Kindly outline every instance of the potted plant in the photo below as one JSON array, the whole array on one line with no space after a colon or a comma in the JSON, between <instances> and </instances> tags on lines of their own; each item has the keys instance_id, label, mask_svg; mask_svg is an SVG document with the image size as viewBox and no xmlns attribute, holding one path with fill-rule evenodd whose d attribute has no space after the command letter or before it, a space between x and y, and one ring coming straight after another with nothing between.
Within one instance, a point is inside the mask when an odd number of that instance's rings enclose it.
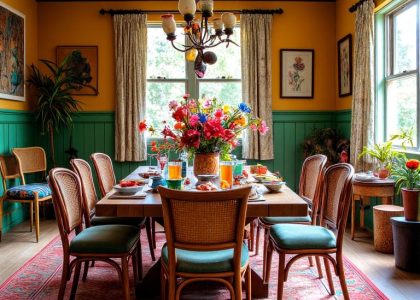
<instances>
[{"instance_id":1,"label":"potted plant","mask_svg":"<svg viewBox=\"0 0 420 300\"><path fill-rule=\"evenodd\" d=\"M56 165L55 159L54 142L54 132L58 133L60 128L64 126L71 129L72 123L72 113L79 111L80 109L79 101L72 96L72 92L79 90L86 86L95 89L88 85L92 79L90 72L90 66L86 59L81 55L80 51L72 51L60 64L47 60L39 60L45 66L49 74L42 73L38 67L33 64L30 67L31 73L27 82L36 89L38 98L35 109L35 114L36 120L41 124L41 135L48 131L49 137L50 158L53 166Z\"/></svg>"},{"instance_id":2,"label":"potted plant","mask_svg":"<svg viewBox=\"0 0 420 300\"><path fill-rule=\"evenodd\" d=\"M404 209L404 215L407 221L417 221L418 217L420 184L420 171L419 167L420 163L417 159L407 159L405 155L403 156L396 158L393 164L392 170L391 174L392 174L396 181L396 187L398 193L402 192L403 205Z\"/></svg>"}]
</instances>

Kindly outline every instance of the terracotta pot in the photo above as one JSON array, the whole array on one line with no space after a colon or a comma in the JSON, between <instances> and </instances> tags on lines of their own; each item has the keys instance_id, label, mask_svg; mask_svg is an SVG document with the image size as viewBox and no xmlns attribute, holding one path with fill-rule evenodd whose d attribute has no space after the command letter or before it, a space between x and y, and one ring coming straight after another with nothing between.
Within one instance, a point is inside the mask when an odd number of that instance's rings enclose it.
<instances>
[{"instance_id":1,"label":"terracotta pot","mask_svg":"<svg viewBox=\"0 0 420 300\"><path fill-rule=\"evenodd\" d=\"M218 175L219 171L219 153L197 153L194 157L194 167L193 165L194 174L197 178L197 175Z\"/></svg>"},{"instance_id":2,"label":"terracotta pot","mask_svg":"<svg viewBox=\"0 0 420 300\"><path fill-rule=\"evenodd\" d=\"M419 198L420 190L411 190L404 188L402 190L402 194L404 210L404 215L406 220L409 221L416 221L418 220Z\"/></svg>"},{"instance_id":3,"label":"terracotta pot","mask_svg":"<svg viewBox=\"0 0 420 300\"><path fill-rule=\"evenodd\" d=\"M389 177L390 173L390 171L386 168L383 168L379 169L378 173L378 177L381 179L385 179Z\"/></svg>"}]
</instances>

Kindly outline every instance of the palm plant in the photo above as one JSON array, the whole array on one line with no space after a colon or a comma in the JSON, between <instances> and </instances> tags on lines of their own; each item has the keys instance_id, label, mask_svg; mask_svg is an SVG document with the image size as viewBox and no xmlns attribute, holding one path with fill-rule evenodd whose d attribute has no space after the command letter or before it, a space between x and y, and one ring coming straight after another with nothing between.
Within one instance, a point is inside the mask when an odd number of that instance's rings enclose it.
<instances>
[{"instance_id":1,"label":"palm plant","mask_svg":"<svg viewBox=\"0 0 420 300\"><path fill-rule=\"evenodd\" d=\"M72 113L76 112L80 110L80 102L72 96L72 92L79 90L83 87L87 86L93 89L89 84L92 79L90 72L90 66L86 59L81 55L80 51L72 51L60 64L47 60L40 60L41 63L47 67L49 74L42 73L38 67L33 64L30 66L31 72L28 83L36 89L38 97L35 112L36 120L41 124L41 135L48 131L49 137L50 158L53 166L55 166L54 136L54 132L58 132L64 126L71 130L72 126Z\"/></svg>"}]
</instances>

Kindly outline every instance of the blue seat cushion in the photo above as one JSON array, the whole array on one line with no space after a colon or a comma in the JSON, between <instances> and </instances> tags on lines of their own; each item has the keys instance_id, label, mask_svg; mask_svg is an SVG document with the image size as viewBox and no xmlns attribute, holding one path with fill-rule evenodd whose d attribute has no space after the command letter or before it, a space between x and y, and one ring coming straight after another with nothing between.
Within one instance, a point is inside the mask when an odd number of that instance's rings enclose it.
<instances>
[{"instance_id":1,"label":"blue seat cushion","mask_svg":"<svg viewBox=\"0 0 420 300\"><path fill-rule=\"evenodd\" d=\"M88 254L90 253L107 254L127 253L137 242L139 238L139 231L138 227L126 225L105 225L101 226L95 226L84 229L83 231L74 237L70 243L70 252Z\"/></svg>"},{"instance_id":2,"label":"blue seat cushion","mask_svg":"<svg viewBox=\"0 0 420 300\"><path fill-rule=\"evenodd\" d=\"M336 238L332 231L320 226L305 225L299 224L277 224L270 227L270 234L280 248L290 250L313 249L327 249L336 248Z\"/></svg>"},{"instance_id":3,"label":"blue seat cushion","mask_svg":"<svg viewBox=\"0 0 420 300\"><path fill-rule=\"evenodd\" d=\"M234 253L233 249L220 250L216 251L190 251L188 250L176 249L176 255L177 263L176 270L177 272L194 273L209 273L228 272L233 270L233 257ZM248 248L244 243L241 253L241 267L245 266L249 260L249 255ZM168 253L167 246L166 243L162 249L162 256L164 264L168 264Z\"/></svg>"},{"instance_id":4,"label":"blue seat cushion","mask_svg":"<svg viewBox=\"0 0 420 300\"><path fill-rule=\"evenodd\" d=\"M13 199L23 199L30 200L35 198L35 194L37 191L38 195L38 198L44 198L52 195L51 190L47 183L30 183L30 184L15 186L9 189L8 189L6 194L8 198Z\"/></svg>"},{"instance_id":5,"label":"blue seat cushion","mask_svg":"<svg viewBox=\"0 0 420 300\"><path fill-rule=\"evenodd\" d=\"M311 218L308 214L308 216L300 217L262 217L261 219L263 223L270 224L289 223L309 223L311 222Z\"/></svg>"},{"instance_id":6,"label":"blue seat cushion","mask_svg":"<svg viewBox=\"0 0 420 300\"><path fill-rule=\"evenodd\" d=\"M126 225L137 226L137 227L143 224L144 224L146 218L136 217L101 217L95 216L90 220L92 226L111 225Z\"/></svg>"}]
</instances>

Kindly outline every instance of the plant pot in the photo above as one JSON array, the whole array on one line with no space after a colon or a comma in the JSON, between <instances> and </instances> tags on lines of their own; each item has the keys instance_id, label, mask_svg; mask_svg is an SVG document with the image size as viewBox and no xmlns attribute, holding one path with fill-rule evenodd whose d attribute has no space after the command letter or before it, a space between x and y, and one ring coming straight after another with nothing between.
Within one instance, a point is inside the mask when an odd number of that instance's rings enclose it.
<instances>
[{"instance_id":1,"label":"plant pot","mask_svg":"<svg viewBox=\"0 0 420 300\"><path fill-rule=\"evenodd\" d=\"M194 174L197 178L198 175L218 175L219 171L219 153L197 153L194 157L194 164L193 168Z\"/></svg>"},{"instance_id":2,"label":"plant pot","mask_svg":"<svg viewBox=\"0 0 420 300\"><path fill-rule=\"evenodd\" d=\"M380 168L378 171L378 177L381 179L385 179L389 177L390 173L390 171L386 168Z\"/></svg>"},{"instance_id":3,"label":"plant pot","mask_svg":"<svg viewBox=\"0 0 420 300\"><path fill-rule=\"evenodd\" d=\"M420 190L412 190L404 188L402 190L402 195L405 219L408 221L418 221L419 199Z\"/></svg>"}]
</instances>

